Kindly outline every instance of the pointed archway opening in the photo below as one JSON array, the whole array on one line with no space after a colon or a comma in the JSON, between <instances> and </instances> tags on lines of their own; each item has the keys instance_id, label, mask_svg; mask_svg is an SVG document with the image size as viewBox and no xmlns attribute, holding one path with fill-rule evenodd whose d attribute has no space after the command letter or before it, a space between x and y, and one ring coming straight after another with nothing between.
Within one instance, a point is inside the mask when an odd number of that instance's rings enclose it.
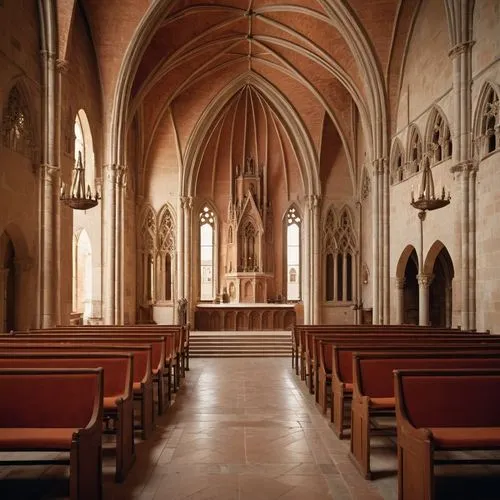
<instances>
[{"instance_id":1,"label":"pointed archway opening","mask_svg":"<svg viewBox=\"0 0 500 500\"><path fill-rule=\"evenodd\" d=\"M406 324L413 324L417 325L419 321L419 290L417 278L418 270L418 258L414 248L407 261L404 274L405 282L404 292L403 321Z\"/></svg>"},{"instance_id":2,"label":"pointed archway opening","mask_svg":"<svg viewBox=\"0 0 500 500\"><path fill-rule=\"evenodd\" d=\"M446 247L442 246L434 261L432 273L433 277L429 291L429 316L430 324L435 327L451 327L452 323L452 282L454 275L454 269L452 261Z\"/></svg>"}]
</instances>

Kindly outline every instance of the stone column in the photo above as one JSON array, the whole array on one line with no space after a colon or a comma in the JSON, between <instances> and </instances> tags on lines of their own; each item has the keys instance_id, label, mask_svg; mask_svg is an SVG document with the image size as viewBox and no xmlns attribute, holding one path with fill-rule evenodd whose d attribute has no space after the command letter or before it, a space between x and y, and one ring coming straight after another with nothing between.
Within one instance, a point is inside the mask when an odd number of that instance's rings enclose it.
<instances>
[{"instance_id":1,"label":"stone column","mask_svg":"<svg viewBox=\"0 0 500 500\"><path fill-rule=\"evenodd\" d=\"M114 165L108 165L104 167L103 190L102 196L103 236L103 301L104 305L103 318L105 324L114 324L116 319L116 264L117 255L116 240L117 222L116 218L117 214L116 208L117 204L117 167Z\"/></svg>"},{"instance_id":2,"label":"stone column","mask_svg":"<svg viewBox=\"0 0 500 500\"><path fill-rule=\"evenodd\" d=\"M469 258L469 288L470 292L469 297L469 308L470 312L469 321L469 328L475 330L476 328L476 188L477 166L475 166L470 170L469 179Z\"/></svg>"},{"instance_id":3,"label":"stone column","mask_svg":"<svg viewBox=\"0 0 500 500\"><path fill-rule=\"evenodd\" d=\"M116 167L115 188L116 197L115 212L115 226L114 230L115 252L115 303L114 324L118 325L122 325L124 321L123 301L124 297L124 283L123 279L124 269L124 191L126 175L125 167Z\"/></svg>"},{"instance_id":4,"label":"stone column","mask_svg":"<svg viewBox=\"0 0 500 500\"><path fill-rule=\"evenodd\" d=\"M382 242L383 250L382 254L383 256L382 269L383 274L382 279L383 301L383 310L382 315L384 324L390 324L390 197L390 169L386 158L382 158L382 163L383 203L383 211L382 215L383 227L383 237Z\"/></svg>"},{"instance_id":5,"label":"stone column","mask_svg":"<svg viewBox=\"0 0 500 500\"><path fill-rule=\"evenodd\" d=\"M188 301L187 314L187 322L193 324L193 314L194 308L192 288L194 275L192 271L192 262L194 253L192 249L192 217L193 199L190 195L182 198L183 205L184 227L184 273L183 277L184 285L184 298Z\"/></svg>"},{"instance_id":6,"label":"stone column","mask_svg":"<svg viewBox=\"0 0 500 500\"><path fill-rule=\"evenodd\" d=\"M383 258L383 246L382 242L383 234L383 227L381 219L381 215L383 204L383 180L381 175L383 172L383 162L380 158L373 162L373 174L374 178L373 187L373 272L373 324L381 324L383 321L383 268L382 264Z\"/></svg>"},{"instance_id":7,"label":"stone column","mask_svg":"<svg viewBox=\"0 0 500 500\"><path fill-rule=\"evenodd\" d=\"M40 172L41 188L41 226L40 230L41 246L41 260L40 264L41 274L41 328L50 328L56 324L57 308L56 304L57 298L57 277L56 254L57 232L56 221L57 217L56 200L56 193L58 192L59 180L59 168L45 164L41 166Z\"/></svg>"},{"instance_id":8,"label":"stone column","mask_svg":"<svg viewBox=\"0 0 500 500\"><path fill-rule=\"evenodd\" d=\"M405 277L400 278L396 278L395 284L396 284L397 295L396 312L396 324L400 325L404 323L404 293L406 281Z\"/></svg>"},{"instance_id":9,"label":"stone column","mask_svg":"<svg viewBox=\"0 0 500 500\"><path fill-rule=\"evenodd\" d=\"M461 327L466 330L474 327L470 320L475 321L475 310L471 315L473 303L475 299L475 281L475 270L471 272L475 252L470 246L476 243L470 232L470 226L471 216L475 214L475 209L471 215L470 207L470 172L472 165L472 143L471 139L472 109L472 47L474 42L471 38L474 0L446 0L449 17L449 26L451 43L452 47L449 53L453 69L453 99L455 122L455 134L453 138L453 166L451 170L459 173L461 196L460 218L461 258L460 268L461 282Z\"/></svg>"},{"instance_id":10,"label":"stone column","mask_svg":"<svg viewBox=\"0 0 500 500\"><path fill-rule=\"evenodd\" d=\"M418 274L417 279L419 287L419 326L429 326L429 288L433 278L433 276L424 274Z\"/></svg>"},{"instance_id":11,"label":"stone column","mask_svg":"<svg viewBox=\"0 0 500 500\"><path fill-rule=\"evenodd\" d=\"M311 307L312 281L311 278L311 242L312 236L311 225L311 203L310 196L306 196L304 206L305 207L304 214L304 245L303 254L304 258L303 275L303 296L302 296L304 307L304 323L308 324L313 322ZM285 287L287 282L287 272L283 273L285 277ZM286 270L286 261L284 264Z\"/></svg>"},{"instance_id":12,"label":"stone column","mask_svg":"<svg viewBox=\"0 0 500 500\"><path fill-rule=\"evenodd\" d=\"M320 300L321 292L320 268L321 264L320 241L320 209L319 204L320 200L318 196L312 196L312 221L313 237L312 241L313 247L313 256L312 263L313 267L312 271L313 281L313 298L312 302L313 316L312 320L313 324L320 324L321 322Z\"/></svg>"}]
</instances>

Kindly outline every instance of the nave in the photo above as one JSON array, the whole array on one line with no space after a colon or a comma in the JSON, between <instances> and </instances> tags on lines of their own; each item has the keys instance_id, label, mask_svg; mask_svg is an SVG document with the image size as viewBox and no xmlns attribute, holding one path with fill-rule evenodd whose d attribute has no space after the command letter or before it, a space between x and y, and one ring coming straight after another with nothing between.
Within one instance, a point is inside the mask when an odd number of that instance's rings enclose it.
<instances>
[{"instance_id":1,"label":"nave","mask_svg":"<svg viewBox=\"0 0 500 500\"><path fill-rule=\"evenodd\" d=\"M199 358L191 360L190 367L170 409L157 420L156 430L147 441L136 440L137 460L124 483L114 483L114 456L105 452L103 468L104 482L104 499L109 500L195 499L200 500L327 500L372 500L377 499L392 500L397 498L396 455L395 448L389 440L379 438L372 456L372 467L378 478L373 481L365 481L348 458L349 440L338 440L330 427L329 418L321 415L306 387L294 373L289 358ZM0 499L65 499L67 484L58 478L57 466L24 468L0 467ZM447 473L440 475L438 483L438 499L492 500L498 497L500 481L492 476L487 478L488 468L469 466L467 479L448 481Z\"/></svg>"}]
</instances>

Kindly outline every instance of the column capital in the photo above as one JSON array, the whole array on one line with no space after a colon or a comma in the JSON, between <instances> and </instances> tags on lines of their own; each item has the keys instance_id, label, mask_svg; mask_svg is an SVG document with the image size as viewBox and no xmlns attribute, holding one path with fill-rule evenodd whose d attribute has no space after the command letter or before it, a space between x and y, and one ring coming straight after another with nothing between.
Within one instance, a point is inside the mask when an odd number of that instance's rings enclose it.
<instances>
[{"instance_id":1,"label":"column capital","mask_svg":"<svg viewBox=\"0 0 500 500\"><path fill-rule=\"evenodd\" d=\"M417 275L417 279L419 286L419 287L428 288L431 284L434 277L434 275L423 274L419 274Z\"/></svg>"},{"instance_id":2,"label":"column capital","mask_svg":"<svg viewBox=\"0 0 500 500\"><path fill-rule=\"evenodd\" d=\"M452 47L448 53L448 56L452 59L461 54L462 54L471 49L475 42L474 40L467 40L469 41L465 41L458 43L453 47Z\"/></svg>"},{"instance_id":3,"label":"column capital","mask_svg":"<svg viewBox=\"0 0 500 500\"><path fill-rule=\"evenodd\" d=\"M465 160L467 161L460 162L450 167L450 171L453 173L457 173L468 174L471 172L476 171L478 167L477 168L476 162L475 162L471 160Z\"/></svg>"}]
</instances>

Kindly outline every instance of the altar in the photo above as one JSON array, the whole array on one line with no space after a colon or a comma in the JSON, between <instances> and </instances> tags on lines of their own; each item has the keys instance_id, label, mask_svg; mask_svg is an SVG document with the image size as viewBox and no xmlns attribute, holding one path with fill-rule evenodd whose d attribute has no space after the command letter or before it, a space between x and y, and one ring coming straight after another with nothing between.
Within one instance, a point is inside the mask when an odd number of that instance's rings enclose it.
<instances>
[{"instance_id":1,"label":"altar","mask_svg":"<svg viewBox=\"0 0 500 500\"><path fill-rule=\"evenodd\" d=\"M235 330L240 331L263 330L291 330L296 320L295 304L261 303L225 303L219 304L205 303L201 303L196 306L195 313L195 329L205 331Z\"/></svg>"}]
</instances>

